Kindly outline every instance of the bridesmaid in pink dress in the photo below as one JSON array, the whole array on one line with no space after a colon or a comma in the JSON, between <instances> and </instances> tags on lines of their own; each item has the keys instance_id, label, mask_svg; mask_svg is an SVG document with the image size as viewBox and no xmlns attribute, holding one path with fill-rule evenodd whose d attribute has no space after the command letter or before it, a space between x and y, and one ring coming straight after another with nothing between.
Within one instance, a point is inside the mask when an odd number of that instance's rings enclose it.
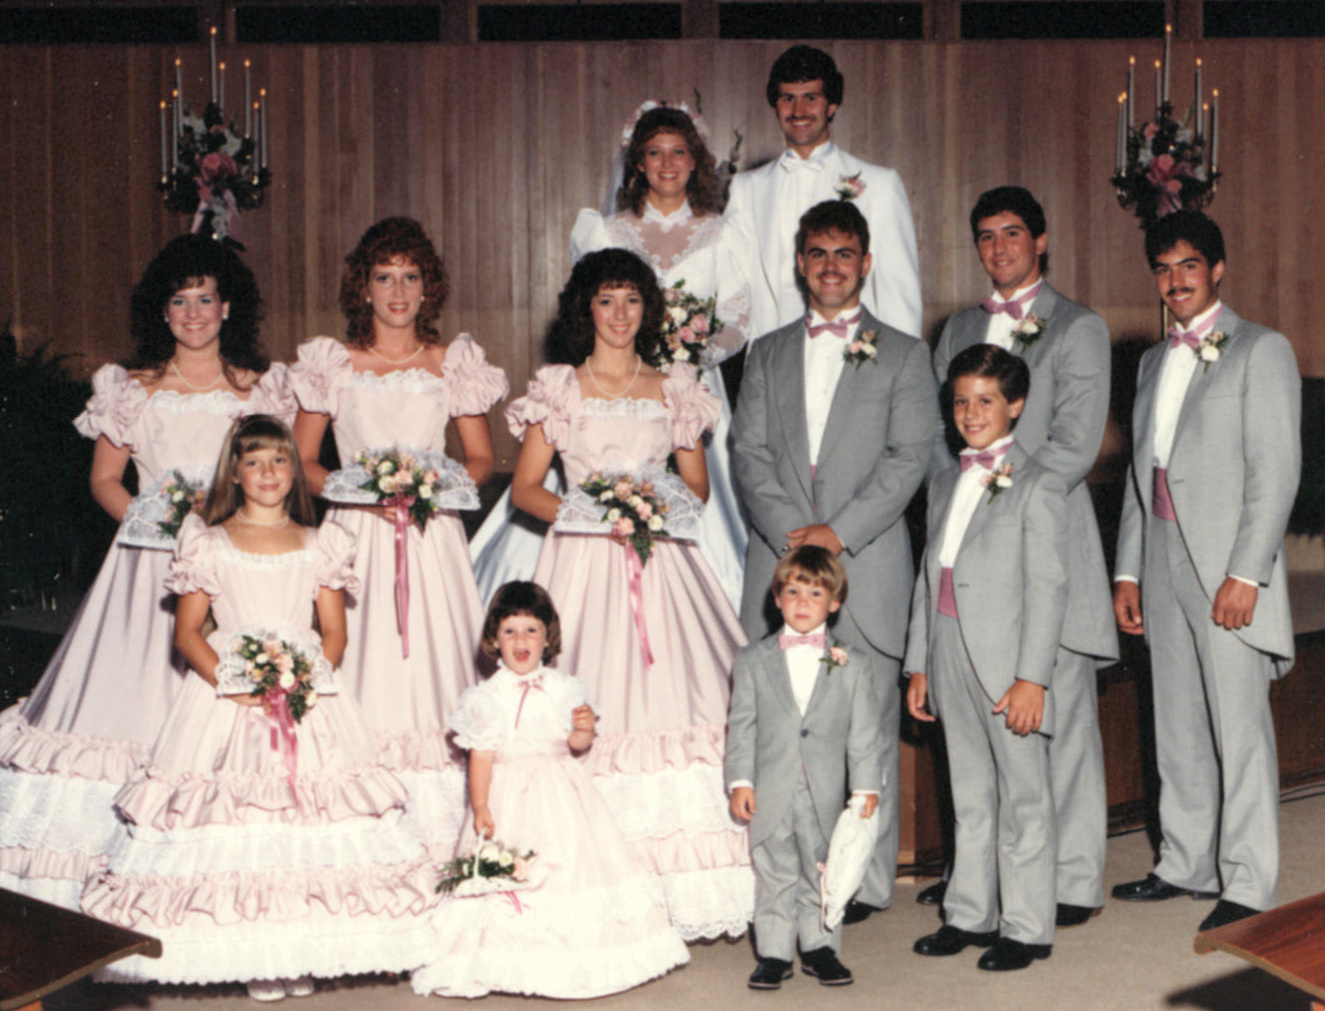
<instances>
[{"instance_id":1,"label":"bridesmaid in pink dress","mask_svg":"<svg viewBox=\"0 0 1325 1011\"><path fill-rule=\"evenodd\" d=\"M301 345L289 377L300 407L293 433L313 492L326 497L329 472L317 462L327 425L332 427L342 468L352 468L359 452L394 448L445 453L447 425L454 423L471 492L493 472L493 451L486 411L509 392L504 372L487 363L482 348L466 333L444 345L434 325L447 291L442 263L422 226L409 218L388 218L370 227L348 257L339 300L349 325L346 342L320 336ZM348 529L359 543L354 568L363 589L348 600L348 645L341 671L343 689L354 697L377 741L382 763L398 775L410 792L409 814L440 862L449 859L465 818L465 780L462 755L446 740L447 721L464 689L472 684L483 617L461 522L455 511L437 512L422 531L413 523L405 530L408 600L398 615L395 513L381 506L347 506L334 504L327 517Z\"/></svg>"},{"instance_id":2,"label":"bridesmaid in pink dress","mask_svg":"<svg viewBox=\"0 0 1325 1011\"><path fill-rule=\"evenodd\" d=\"M581 676L600 709L599 740L584 759L637 855L661 877L671 922L686 940L744 932L752 911L754 890L746 832L729 815L721 776L732 662L745 638L728 600L695 544L678 540L658 542L634 581L628 553L634 549L611 536L564 532L563 500L541 485L555 454L560 454L572 490L594 472L635 475L664 467L673 455L681 483L671 518L709 492L702 436L720 416L720 403L685 365L675 365L667 376L644 363L659 332L663 300L652 269L631 252L610 248L582 258L562 295L550 346L555 363L539 370L524 396L507 408L508 423L524 441L511 488L516 507L554 525L539 558L535 580L547 588L563 618L561 666Z\"/></svg>"},{"instance_id":3,"label":"bridesmaid in pink dress","mask_svg":"<svg viewBox=\"0 0 1325 1011\"><path fill-rule=\"evenodd\" d=\"M147 761L154 738L182 681L183 669L172 657L173 607L164 588L175 539L160 535L150 519L162 482L176 470L206 486L232 420L248 413L268 413L292 420L295 407L284 386L284 365L269 365L259 343L260 297L253 274L231 250L213 240L187 234L172 241L148 265L132 296L132 330L138 346L128 368L107 364L93 375L93 396L75 424L82 435L96 440L90 486L98 503L121 524L119 535L45 673L29 697L0 715L0 886L77 910L84 881L99 868L118 823L110 802L116 790ZM122 482L131 459L137 473L139 494L134 500Z\"/></svg>"}]
</instances>

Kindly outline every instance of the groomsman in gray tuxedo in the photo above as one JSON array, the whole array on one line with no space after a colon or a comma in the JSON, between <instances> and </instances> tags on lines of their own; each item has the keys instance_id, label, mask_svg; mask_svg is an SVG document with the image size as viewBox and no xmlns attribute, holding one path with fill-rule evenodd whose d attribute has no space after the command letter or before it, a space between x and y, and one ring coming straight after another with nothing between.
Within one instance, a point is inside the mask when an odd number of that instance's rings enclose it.
<instances>
[{"instance_id":1,"label":"groomsman in gray tuxedo","mask_svg":"<svg viewBox=\"0 0 1325 1011\"><path fill-rule=\"evenodd\" d=\"M771 67L765 94L788 144L781 157L734 177L726 217L738 230L746 261L752 299L750 332L758 337L801 317L803 305L796 268L794 237L801 214L820 201L839 199L855 203L867 221L874 240L874 265L862 287L863 302L877 319L911 336L920 336L922 309L916 237L906 190L897 171L857 159L830 140L830 127L844 95L844 78L828 53L807 45L792 46Z\"/></svg>"},{"instance_id":2,"label":"groomsman in gray tuxedo","mask_svg":"<svg viewBox=\"0 0 1325 1011\"><path fill-rule=\"evenodd\" d=\"M882 323L860 305L861 290L872 269L869 225L852 202L832 200L819 203L802 216L796 236L797 266L808 298L809 312L757 342L749 352L733 424L733 470L738 492L752 523L740 620L752 642L771 634L769 588L778 556L788 549L814 543L840 556L849 575L852 593L840 611L835 632L849 647L869 651L883 680L884 774L880 802L885 820L875 861L849 915L853 920L890 904L897 858L899 678L914 574L904 511L923 479L939 424L937 391L926 345Z\"/></svg>"},{"instance_id":3,"label":"groomsman in gray tuxedo","mask_svg":"<svg viewBox=\"0 0 1325 1011\"><path fill-rule=\"evenodd\" d=\"M1113 607L1122 632L1146 637L1151 655L1162 834L1158 865L1146 878L1114 887L1115 899L1152 902L1182 895L1220 899L1199 927L1203 932L1275 906L1278 874L1278 766L1268 693L1270 682L1291 668L1294 648L1282 544L1300 473L1300 380L1292 347L1283 335L1242 319L1219 299L1219 285L1226 271L1223 236L1215 222L1197 211L1180 211L1160 219L1146 230L1146 254L1162 298L1176 321L1167 338L1141 358L1133 418L1134 451L1118 544Z\"/></svg>"},{"instance_id":4,"label":"groomsman in gray tuxedo","mask_svg":"<svg viewBox=\"0 0 1325 1011\"><path fill-rule=\"evenodd\" d=\"M1099 452L1108 415L1111 365L1110 336L1100 316L1056 292L1044 277L1049 242L1042 205L1023 187L1003 186L982 193L970 215L974 244L994 291L980 305L959 312L948 320L935 350L934 371L943 378L953 357L973 345L990 342L1022 358L1031 370L1030 393L1016 430L1017 446L1064 479L1068 492L1068 605L1052 679L1056 724L1048 749L1058 834L1056 923L1061 927L1083 924L1104 904L1103 876L1107 833L1107 803L1102 744L1098 721L1096 669L1118 660L1118 646L1109 597L1109 583L1092 501L1085 480ZM940 467L956 465L941 437L935 459Z\"/></svg>"}]
</instances>

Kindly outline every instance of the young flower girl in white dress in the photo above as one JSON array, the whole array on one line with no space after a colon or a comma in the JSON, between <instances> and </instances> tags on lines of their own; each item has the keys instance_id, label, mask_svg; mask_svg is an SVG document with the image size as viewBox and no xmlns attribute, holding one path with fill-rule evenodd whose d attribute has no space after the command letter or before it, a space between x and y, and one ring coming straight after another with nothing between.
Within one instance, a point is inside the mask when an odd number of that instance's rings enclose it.
<instances>
[{"instance_id":1,"label":"young flower girl in white dress","mask_svg":"<svg viewBox=\"0 0 1325 1011\"><path fill-rule=\"evenodd\" d=\"M466 898L464 885L433 914L439 936L429 964L411 974L415 993L476 997L495 991L560 998L591 998L629 989L689 961L681 937L670 927L657 878L636 859L589 775L572 756L593 746L595 719L580 678L542 665L557 655L560 643L559 620L548 593L536 584L516 581L497 590L484 623L483 650L501 661L494 676L465 692L451 721L456 743L469 751L469 790L473 816L456 849L461 857L479 852L484 837L521 856L534 851L516 880L488 879L492 890Z\"/></svg>"}]
</instances>

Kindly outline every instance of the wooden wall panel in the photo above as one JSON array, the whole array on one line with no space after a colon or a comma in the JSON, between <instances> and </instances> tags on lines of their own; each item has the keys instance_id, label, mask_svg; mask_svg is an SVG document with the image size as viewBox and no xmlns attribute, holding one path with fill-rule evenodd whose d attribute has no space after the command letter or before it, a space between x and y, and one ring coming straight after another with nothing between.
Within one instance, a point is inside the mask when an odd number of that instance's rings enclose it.
<instances>
[{"instance_id":1,"label":"wooden wall panel","mask_svg":"<svg viewBox=\"0 0 1325 1011\"><path fill-rule=\"evenodd\" d=\"M444 251L453 288L441 321L445 332L472 331L510 374L517 394L540 360L542 336L569 268L567 236L581 206L601 206L623 121L645 97L693 100L699 90L714 152L725 157L739 129L745 168L777 156L783 142L763 94L766 73L782 42L695 42L223 47L236 112L244 57L269 91L272 185L263 209L243 215L243 238L267 299L266 340L276 357L289 358L301 338L342 329L336 301L343 256L372 221L389 214L409 213L421 219ZM979 191L1002 182L1021 182L1039 195L1049 216L1054 283L1104 314L1116 338L1154 334L1158 314L1135 220L1119 208L1110 187L1116 106L1130 52L1144 68L1159 47L1106 42L827 43L847 76L846 99L834 125L834 139L859 155L897 168L908 186L919 235L926 331L933 334L951 312L983 295L985 281L970 244L967 214ZM204 47L0 47L0 126L8 142L0 159L0 316L13 312L31 337L86 356L86 367L127 353L127 299L133 281L162 240L188 227L189 217L165 213L153 189L159 149L157 101L169 93L176 54L184 60L186 94L196 100L206 89ZM1247 316L1282 329L1294 343L1304 375L1325 375L1325 346L1309 325L1324 315L1325 229L1311 227L1325 212L1325 132L1318 95L1325 93L1325 40L1175 43L1174 99L1189 101L1191 57L1204 57L1206 87L1220 86L1223 186L1212 208L1230 244L1226 298ZM510 467L516 444L495 424L501 466ZM1138 105L1150 104L1149 73L1138 72Z\"/></svg>"}]
</instances>

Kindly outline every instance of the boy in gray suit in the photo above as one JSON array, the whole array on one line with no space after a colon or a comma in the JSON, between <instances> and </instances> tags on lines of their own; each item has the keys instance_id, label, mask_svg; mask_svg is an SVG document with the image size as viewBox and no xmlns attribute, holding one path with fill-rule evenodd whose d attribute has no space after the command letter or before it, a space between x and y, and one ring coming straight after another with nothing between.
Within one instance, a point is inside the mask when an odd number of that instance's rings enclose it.
<instances>
[{"instance_id":1,"label":"boy in gray suit","mask_svg":"<svg viewBox=\"0 0 1325 1011\"><path fill-rule=\"evenodd\" d=\"M807 544L781 557L773 573L773 595L785 622L782 632L740 649L735 662L725 765L733 816L750 824L750 840L757 883L754 929L759 962L747 985L754 989L777 989L790 975L798 940L803 971L826 985L850 985L853 974L839 961L840 927L826 932L821 922L818 866L826 860L831 835L850 792L865 795L862 818L876 815L884 749L881 725L880 677L868 650L844 647L827 634L828 618L839 610L847 594L847 572L833 551Z\"/></svg>"},{"instance_id":2,"label":"boy in gray suit","mask_svg":"<svg viewBox=\"0 0 1325 1011\"><path fill-rule=\"evenodd\" d=\"M1055 669L1067 606L1069 514L1065 481L1015 442L1011 430L1026 406L1031 376L1025 361L994 345L981 342L961 352L951 362L943 392L957 431L966 443L958 468L946 469L933 480L929 499L928 542L915 589L904 670L910 674L907 707L916 720L933 721L926 704L943 720L950 764L955 821L955 859L944 899L945 925L914 943L916 954L949 957L972 945L989 948L976 963L985 970L1018 970L1050 955L1055 927L1056 830L1048 742L1054 728Z\"/></svg>"}]
</instances>

